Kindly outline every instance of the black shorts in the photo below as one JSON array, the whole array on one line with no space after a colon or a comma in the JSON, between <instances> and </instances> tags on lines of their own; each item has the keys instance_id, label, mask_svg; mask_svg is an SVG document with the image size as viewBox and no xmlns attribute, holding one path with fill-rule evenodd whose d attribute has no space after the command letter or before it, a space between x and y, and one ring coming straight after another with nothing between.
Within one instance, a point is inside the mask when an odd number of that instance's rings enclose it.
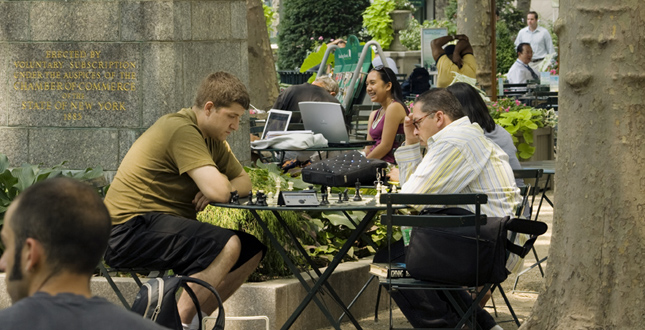
<instances>
[{"instance_id":1,"label":"black shorts","mask_svg":"<svg viewBox=\"0 0 645 330\"><path fill-rule=\"evenodd\" d=\"M266 246L251 235L240 231L226 229L199 221L162 213L147 213L133 218L121 224L113 226L105 255L105 261L110 267L121 268L144 268L160 270L167 270L172 269L176 274L191 275L207 268L220 253L231 237L238 236L241 242L241 253L231 271L235 270L248 261L259 252L266 254Z\"/></svg>"}]
</instances>

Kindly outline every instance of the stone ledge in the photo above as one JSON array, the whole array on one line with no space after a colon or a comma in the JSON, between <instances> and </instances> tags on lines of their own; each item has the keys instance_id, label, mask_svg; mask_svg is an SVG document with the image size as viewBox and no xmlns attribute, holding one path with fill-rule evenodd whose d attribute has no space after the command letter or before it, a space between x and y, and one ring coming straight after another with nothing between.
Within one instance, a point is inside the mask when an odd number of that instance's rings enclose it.
<instances>
[{"instance_id":1,"label":"stone ledge","mask_svg":"<svg viewBox=\"0 0 645 330\"><path fill-rule=\"evenodd\" d=\"M307 294L296 278L286 278L262 282L245 283L225 304L226 316L258 316L265 315L270 319L270 329L278 329L289 317ZM346 304L350 302L370 277L369 270L372 257L362 259L357 262L349 262L341 263L329 280L332 286ZM303 330L314 330L330 325L313 301L311 302L291 328ZM373 315L377 290L377 281L375 278L351 310L357 319L364 318ZM122 306L104 277L93 277L92 282L92 290L95 295L101 296L116 304ZM138 291L136 283L130 278L114 278L128 301L132 302ZM226 326L227 330L243 329L248 330L265 330L265 321L254 321L229 321ZM0 308L7 308L10 304L10 300L6 292L4 274L0 274ZM321 299L330 310L333 316L337 318L342 313L326 293ZM385 293L383 293L381 306L384 310L387 305ZM304 278L310 278L306 273L302 273ZM307 281L312 285L312 280Z\"/></svg>"}]
</instances>

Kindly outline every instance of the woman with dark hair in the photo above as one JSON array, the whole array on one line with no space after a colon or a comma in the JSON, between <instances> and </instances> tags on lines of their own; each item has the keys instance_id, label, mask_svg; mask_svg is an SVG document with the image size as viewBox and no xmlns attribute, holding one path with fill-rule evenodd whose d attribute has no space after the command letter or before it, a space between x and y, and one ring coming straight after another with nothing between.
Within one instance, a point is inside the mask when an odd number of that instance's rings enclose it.
<instances>
[{"instance_id":1,"label":"woman with dark hair","mask_svg":"<svg viewBox=\"0 0 645 330\"><path fill-rule=\"evenodd\" d=\"M498 145L508 155L510 165L512 169L522 169L516 154L517 150L513 143L512 136L502 127L496 124L491 116L485 103L479 93L470 85L466 83L456 83L445 88L449 91L458 99L461 104L465 114L467 115L472 123L478 123L484 131L484 135ZM523 182L520 183L523 187Z\"/></svg>"},{"instance_id":2,"label":"woman with dark hair","mask_svg":"<svg viewBox=\"0 0 645 330\"><path fill-rule=\"evenodd\" d=\"M395 163L395 159L393 153L393 149L398 147L399 143L395 141L396 134L403 134L403 122L409 112L404 102L400 85L397 80L393 71L389 68L379 66L370 71L367 77L366 90L372 102L379 103L381 108L372 112L370 115L368 123L368 133L367 140L376 141L374 145L366 147L364 151L367 158L382 159L390 163Z\"/></svg>"}]
</instances>

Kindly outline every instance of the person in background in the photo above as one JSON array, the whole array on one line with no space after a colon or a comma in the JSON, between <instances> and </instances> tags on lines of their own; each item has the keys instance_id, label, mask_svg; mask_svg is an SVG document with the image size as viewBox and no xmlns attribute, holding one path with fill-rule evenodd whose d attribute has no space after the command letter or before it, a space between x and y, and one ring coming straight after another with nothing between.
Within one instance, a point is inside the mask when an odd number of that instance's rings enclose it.
<instances>
[{"instance_id":1,"label":"person in background","mask_svg":"<svg viewBox=\"0 0 645 330\"><path fill-rule=\"evenodd\" d=\"M90 330L131 329L154 330L166 329L155 323L97 296L91 296L90 279L106 248L111 228L110 216L99 195L90 185L68 178L53 178L36 183L23 191L10 205L5 215L1 236L5 249L0 260L0 270L5 273L6 288L13 305L0 312L0 329L67 329Z\"/></svg>"},{"instance_id":2,"label":"person in background","mask_svg":"<svg viewBox=\"0 0 645 330\"><path fill-rule=\"evenodd\" d=\"M388 66L395 74L399 73L397 68L396 63L392 58L388 57L386 57L386 61ZM372 61L372 66L375 68L381 66L383 66L383 62L381 58L378 53L375 53L375 57Z\"/></svg>"},{"instance_id":3,"label":"person in background","mask_svg":"<svg viewBox=\"0 0 645 330\"><path fill-rule=\"evenodd\" d=\"M477 123L483 130L484 136L488 138L494 142L505 152L508 157L508 161L512 169L520 169L522 168L516 154L517 150L513 142L511 134L502 127L496 123L488 111L488 108L479 93L469 84L460 82L447 87L447 90L455 96L462 106L463 113L469 118L471 123Z\"/></svg>"},{"instance_id":4,"label":"person in background","mask_svg":"<svg viewBox=\"0 0 645 330\"><path fill-rule=\"evenodd\" d=\"M368 131L367 140L376 142L373 146L368 146L363 150L367 158L377 159L381 159L393 164L396 162L392 151L400 145L396 140L396 134L403 134L403 122L409 112L404 102L400 86L393 71L389 68L380 66L370 71L366 80L366 91L369 96L371 101L380 104L381 108L370 113L368 124Z\"/></svg>"},{"instance_id":5,"label":"person in background","mask_svg":"<svg viewBox=\"0 0 645 330\"><path fill-rule=\"evenodd\" d=\"M533 52L533 56L530 64L531 68L537 72L542 64L543 61L546 56L555 52L551 36L548 30L538 25L538 14L534 11L529 11L527 14L527 26L519 31L515 41L515 46L518 46L522 43L530 43Z\"/></svg>"},{"instance_id":6,"label":"person in background","mask_svg":"<svg viewBox=\"0 0 645 330\"><path fill-rule=\"evenodd\" d=\"M453 71L472 78L476 78L476 70L477 66L475 58L473 54L473 50L466 35L462 35L446 36L434 39L431 43L432 54L437 64L437 82L436 87L443 88L451 84L454 78ZM444 48L444 45L454 40L458 40L457 45L449 45Z\"/></svg>"},{"instance_id":7,"label":"person in background","mask_svg":"<svg viewBox=\"0 0 645 330\"><path fill-rule=\"evenodd\" d=\"M339 92L339 87L336 81L328 76L322 76L316 78L311 84L307 83L296 85L292 85L280 93L273 106L272 109L285 110L296 112L292 116L290 123L301 123L302 121L299 111L299 102L309 101L328 102L340 103L338 99L334 96Z\"/></svg>"},{"instance_id":8,"label":"person in background","mask_svg":"<svg viewBox=\"0 0 645 330\"><path fill-rule=\"evenodd\" d=\"M508 82L512 84L520 84L527 83L528 80L539 80L539 77L536 72L532 69L530 65L533 54L532 49L530 44L526 43L520 43L517 47L517 54L518 58L511 67L507 75Z\"/></svg>"}]
</instances>

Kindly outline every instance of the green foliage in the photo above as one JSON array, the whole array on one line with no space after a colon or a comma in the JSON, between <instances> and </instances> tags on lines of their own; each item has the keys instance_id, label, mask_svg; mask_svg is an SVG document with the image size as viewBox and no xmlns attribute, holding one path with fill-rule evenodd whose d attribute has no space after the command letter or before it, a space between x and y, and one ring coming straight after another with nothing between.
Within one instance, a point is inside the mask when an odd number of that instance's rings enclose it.
<instances>
[{"instance_id":1,"label":"green foliage","mask_svg":"<svg viewBox=\"0 0 645 330\"><path fill-rule=\"evenodd\" d=\"M557 123L557 116L553 110L538 109L522 104L520 101L506 98L503 98L489 105L489 111L495 122L504 128L511 134L514 143L518 151L517 155L519 159L526 159L531 158L535 151L533 144L533 130L543 127L554 127ZM519 135L523 139L518 139Z\"/></svg>"},{"instance_id":2,"label":"green foliage","mask_svg":"<svg viewBox=\"0 0 645 330\"><path fill-rule=\"evenodd\" d=\"M499 20L496 25L496 52L497 74L506 74L517 58L516 48L514 44L514 40L511 40L510 32L505 21Z\"/></svg>"},{"instance_id":3,"label":"green foliage","mask_svg":"<svg viewBox=\"0 0 645 330\"><path fill-rule=\"evenodd\" d=\"M504 22L509 32L509 39L510 37L514 43L515 37L520 30L526 26L525 18L525 14L520 11L515 7L514 0L496 0L496 6L500 13L500 21Z\"/></svg>"},{"instance_id":4,"label":"green foliage","mask_svg":"<svg viewBox=\"0 0 645 330\"><path fill-rule=\"evenodd\" d=\"M40 181L50 178L64 176L73 178L84 181L89 181L104 177L102 168L89 168L82 171L71 171L64 168L65 162L59 164L52 167L41 167L40 165L22 164L21 167L10 169L8 157L4 154L0 153L0 227L4 222L4 217L7 209L13 200L23 191L30 186ZM102 191L103 187L97 189Z\"/></svg>"},{"instance_id":5,"label":"green foliage","mask_svg":"<svg viewBox=\"0 0 645 330\"><path fill-rule=\"evenodd\" d=\"M421 28L447 28L449 36L456 34L456 26L453 22L446 20L437 21L437 20L428 21L424 21L423 24L419 24L417 20L412 19L407 29L400 32L400 39L402 44L409 50L420 50L421 46Z\"/></svg>"},{"instance_id":6,"label":"green foliage","mask_svg":"<svg viewBox=\"0 0 645 330\"><path fill-rule=\"evenodd\" d=\"M449 0L448 5L445 7L444 12L447 20L451 22L456 25L456 21L458 8L458 4L457 0Z\"/></svg>"},{"instance_id":7,"label":"green foliage","mask_svg":"<svg viewBox=\"0 0 645 330\"><path fill-rule=\"evenodd\" d=\"M275 17L275 12L272 7L269 6L263 3L263 10L266 23L267 30L269 34L270 35L273 31L273 25L272 27Z\"/></svg>"},{"instance_id":8,"label":"green foliage","mask_svg":"<svg viewBox=\"0 0 645 330\"><path fill-rule=\"evenodd\" d=\"M414 5L410 2L407 0L393 0L395 6L395 10L407 10L414 11L415 9Z\"/></svg>"},{"instance_id":9,"label":"green foliage","mask_svg":"<svg viewBox=\"0 0 645 330\"><path fill-rule=\"evenodd\" d=\"M324 42L315 52L311 52L304 60L300 68L300 72L305 72L308 70L321 63L324 57L324 55L327 49L327 46ZM327 63L329 65L334 65L334 58L333 54L330 54ZM310 76L310 80L313 81L313 80Z\"/></svg>"},{"instance_id":10,"label":"green foliage","mask_svg":"<svg viewBox=\"0 0 645 330\"><path fill-rule=\"evenodd\" d=\"M369 4L369 0L357 0L353 1L333 0L318 1L302 0L283 0L284 13L281 17L278 37L279 49L278 67L282 70L293 70L301 64L317 39L320 35L326 40L352 34L358 34L362 26L362 19L361 14Z\"/></svg>"},{"instance_id":11,"label":"green foliage","mask_svg":"<svg viewBox=\"0 0 645 330\"><path fill-rule=\"evenodd\" d=\"M395 2L388 0L374 0L372 4L362 13L363 21L363 25L366 29L369 35L373 37L374 40L378 42L383 49L388 49L390 44L393 40L394 31L392 27L392 23L393 21L389 14L391 12L395 9Z\"/></svg>"}]
</instances>

